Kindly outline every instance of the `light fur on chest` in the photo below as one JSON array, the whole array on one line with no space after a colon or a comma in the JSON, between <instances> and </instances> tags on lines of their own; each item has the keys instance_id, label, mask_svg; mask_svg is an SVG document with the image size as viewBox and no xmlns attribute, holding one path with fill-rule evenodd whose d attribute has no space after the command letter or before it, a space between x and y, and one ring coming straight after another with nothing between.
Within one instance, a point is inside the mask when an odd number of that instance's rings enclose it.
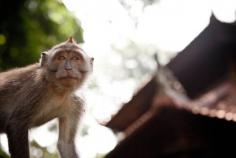
<instances>
[{"instance_id":1,"label":"light fur on chest","mask_svg":"<svg viewBox=\"0 0 236 158\"><path fill-rule=\"evenodd\" d=\"M69 106L67 105L65 105L66 100L68 100L67 98L59 99L60 98L56 98L52 100L46 100L40 105L41 107L38 113L36 113L32 122L32 127L39 126L57 117L60 117L63 113L64 115L65 109L66 111L66 106Z\"/></svg>"}]
</instances>

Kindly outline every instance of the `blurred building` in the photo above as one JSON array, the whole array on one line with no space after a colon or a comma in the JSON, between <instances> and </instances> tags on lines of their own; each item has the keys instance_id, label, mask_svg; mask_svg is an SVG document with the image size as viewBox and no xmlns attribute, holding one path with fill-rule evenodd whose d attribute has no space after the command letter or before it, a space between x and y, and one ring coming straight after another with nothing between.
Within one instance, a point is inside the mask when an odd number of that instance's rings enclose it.
<instances>
[{"instance_id":1,"label":"blurred building","mask_svg":"<svg viewBox=\"0 0 236 158\"><path fill-rule=\"evenodd\" d=\"M107 154L105 158L188 158L199 157L203 158L224 157L228 157L236 154L235 146L233 145L236 141L236 23L229 24L221 22L212 15L209 25L180 53L164 67L159 66L157 74L137 92L129 102L123 106L120 110L106 125L114 131L124 133L124 137L112 152Z\"/></svg>"}]
</instances>

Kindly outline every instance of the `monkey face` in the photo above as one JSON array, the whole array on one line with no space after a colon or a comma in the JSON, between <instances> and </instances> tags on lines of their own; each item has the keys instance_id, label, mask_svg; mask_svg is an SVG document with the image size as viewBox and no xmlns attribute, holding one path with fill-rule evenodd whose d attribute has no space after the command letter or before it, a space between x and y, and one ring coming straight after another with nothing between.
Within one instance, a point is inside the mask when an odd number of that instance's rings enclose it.
<instances>
[{"instance_id":1,"label":"monkey face","mask_svg":"<svg viewBox=\"0 0 236 158\"><path fill-rule=\"evenodd\" d=\"M87 64L86 58L82 56L82 54L78 52L74 51L60 51L55 54L49 66L50 69L56 72L56 74L55 74L57 79L80 79L82 74L85 73L89 72L89 68Z\"/></svg>"},{"instance_id":2,"label":"monkey face","mask_svg":"<svg viewBox=\"0 0 236 158\"><path fill-rule=\"evenodd\" d=\"M54 78L53 80L59 81L62 85L68 86L72 86L81 85L81 84L86 78L88 74L92 71L93 63L93 58L88 57L81 48L79 48L77 44L73 42L68 42L67 40L67 42L60 44L55 47L53 47L50 51L46 53L46 57L43 58L43 55L41 60L46 60L45 61L41 61L41 66L46 68L49 72L49 78ZM43 62L47 63L43 65Z\"/></svg>"},{"instance_id":3,"label":"monkey face","mask_svg":"<svg viewBox=\"0 0 236 158\"><path fill-rule=\"evenodd\" d=\"M68 85L68 84L71 85L79 84L84 81L87 75L91 70L92 69L92 65L90 64L92 59L87 57L87 56L82 54L81 52L77 50L72 50L68 51L62 50L64 51L58 51L53 57L49 64L49 69L55 72L55 78L61 82L62 83Z\"/></svg>"}]
</instances>

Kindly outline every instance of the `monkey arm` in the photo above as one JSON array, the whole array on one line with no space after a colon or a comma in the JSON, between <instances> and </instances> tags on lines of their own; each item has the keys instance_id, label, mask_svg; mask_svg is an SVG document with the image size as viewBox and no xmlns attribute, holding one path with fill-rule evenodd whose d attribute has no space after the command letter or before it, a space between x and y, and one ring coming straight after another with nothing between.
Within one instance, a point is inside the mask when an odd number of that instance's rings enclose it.
<instances>
[{"instance_id":1,"label":"monkey arm","mask_svg":"<svg viewBox=\"0 0 236 158\"><path fill-rule=\"evenodd\" d=\"M74 117L76 116L71 116L67 115L66 116L59 118L59 132L58 149L61 156L61 158L78 158L78 156L76 152L74 138L75 140L75 138L77 127L78 118Z\"/></svg>"},{"instance_id":2,"label":"monkey arm","mask_svg":"<svg viewBox=\"0 0 236 158\"><path fill-rule=\"evenodd\" d=\"M6 133L8 138L9 150L11 154L11 158L29 158L29 150L28 133L28 129L26 125L21 123L16 123L12 124L7 127L7 131Z\"/></svg>"},{"instance_id":3,"label":"monkey arm","mask_svg":"<svg viewBox=\"0 0 236 158\"><path fill-rule=\"evenodd\" d=\"M72 103L68 109L70 109L66 114L59 118L59 132L58 149L61 156L61 158L79 158L79 156L76 152L74 139L75 139L77 129L81 115L82 103L80 99L78 98L73 97L72 99Z\"/></svg>"}]
</instances>

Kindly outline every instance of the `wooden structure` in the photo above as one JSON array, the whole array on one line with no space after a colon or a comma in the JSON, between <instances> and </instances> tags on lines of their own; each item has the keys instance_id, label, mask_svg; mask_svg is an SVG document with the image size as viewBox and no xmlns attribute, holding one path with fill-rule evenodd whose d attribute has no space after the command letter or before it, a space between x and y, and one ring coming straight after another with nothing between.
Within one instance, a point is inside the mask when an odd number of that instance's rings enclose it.
<instances>
[{"instance_id":1,"label":"wooden structure","mask_svg":"<svg viewBox=\"0 0 236 158\"><path fill-rule=\"evenodd\" d=\"M202 157L212 158L219 157L227 157L231 155L236 155L236 151L233 145L236 141L236 24L232 24L222 23L212 16L209 25L203 30L199 36L195 39L165 67L160 69L156 75L142 88L141 88L134 97L105 125L115 131L124 133L125 137L105 158L180 158L185 157L189 158ZM183 87L186 93L183 93L182 88Z\"/></svg>"}]
</instances>

